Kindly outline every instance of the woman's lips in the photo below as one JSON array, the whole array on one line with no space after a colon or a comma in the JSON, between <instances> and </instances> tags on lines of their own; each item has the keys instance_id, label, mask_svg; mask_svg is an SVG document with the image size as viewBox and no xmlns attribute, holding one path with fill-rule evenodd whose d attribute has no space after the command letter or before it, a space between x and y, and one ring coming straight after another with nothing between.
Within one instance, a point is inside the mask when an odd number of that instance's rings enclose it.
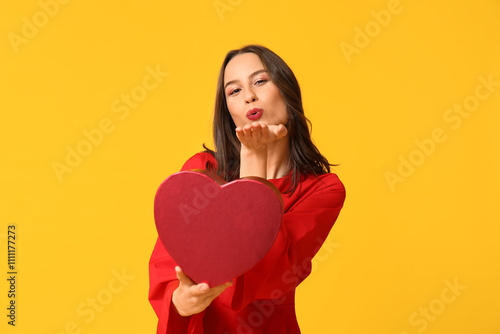
<instances>
[{"instance_id":1,"label":"woman's lips","mask_svg":"<svg viewBox=\"0 0 500 334\"><path fill-rule=\"evenodd\" d=\"M259 108L253 108L247 112L246 116L248 119L253 121L259 119L263 114L263 110Z\"/></svg>"}]
</instances>

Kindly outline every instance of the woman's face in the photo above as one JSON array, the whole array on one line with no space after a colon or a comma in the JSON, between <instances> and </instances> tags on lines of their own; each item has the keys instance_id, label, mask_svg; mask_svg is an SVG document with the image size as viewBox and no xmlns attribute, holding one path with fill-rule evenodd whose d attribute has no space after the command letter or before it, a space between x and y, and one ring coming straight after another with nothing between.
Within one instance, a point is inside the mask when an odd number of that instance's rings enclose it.
<instances>
[{"instance_id":1,"label":"woman's face","mask_svg":"<svg viewBox=\"0 0 500 334\"><path fill-rule=\"evenodd\" d=\"M253 53L244 53L236 56L230 60L225 69L224 76L224 88L226 100L229 111L236 126L241 127L254 121L261 122L271 125L287 124L287 116L286 105L277 86L272 82L259 57Z\"/></svg>"}]
</instances>

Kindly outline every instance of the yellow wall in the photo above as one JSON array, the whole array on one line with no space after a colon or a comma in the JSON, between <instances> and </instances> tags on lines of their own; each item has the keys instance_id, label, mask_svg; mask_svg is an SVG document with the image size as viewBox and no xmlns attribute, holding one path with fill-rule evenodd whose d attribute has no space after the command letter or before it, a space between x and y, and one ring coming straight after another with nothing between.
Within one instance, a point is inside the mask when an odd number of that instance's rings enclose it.
<instances>
[{"instance_id":1,"label":"yellow wall","mask_svg":"<svg viewBox=\"0 0 500 334\"><path fill-rule=\"evenodd\" d=\"M322 153L341 166L334 168L347 188L346 205L315 263L314 272L298 289L297 312L303 333L375 334L452 333L499 333L500 277L499 215L496 207L500 185L498 152L500 116L500 2L492 0L466 1L393 0L361 1L276 1L254 0L158 1L24 1L3 1L0 7L0 95L1 99L0 256L1 333L154 333L157 320L147 300L148 279L147 264L156 236L152 207L155 191L163 179L180 168L183 162L205 142L211 144L211 118L217 73L226 51L250 43L263 44L282 56L294 70L303 90L305 109L313 124L313 136ZM16 225L16 327L8 326L7 236L9 225ZM84 157L67 157L70 150L79 150Z\"/></svg>"}]
</instances>

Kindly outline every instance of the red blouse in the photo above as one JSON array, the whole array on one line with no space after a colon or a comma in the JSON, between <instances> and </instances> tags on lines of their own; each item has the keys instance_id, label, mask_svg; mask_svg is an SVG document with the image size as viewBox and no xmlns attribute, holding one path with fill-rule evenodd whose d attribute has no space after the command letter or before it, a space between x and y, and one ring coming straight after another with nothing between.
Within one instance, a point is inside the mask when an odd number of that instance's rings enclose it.
<instances>
[{"instance_id":1,"label":"red blouse","mask_svg":"<svg viewBox=\"0 0 500 334\"><path fill-rule=\"evenodd\" d=\"M180 285L174 269L177 264L169 255L158 238L149 262L150 285L149 300L159 319L156 334L184 333L197 334L231 334L270 333L274 334L289 333L301 333L296 318L294 301L295 289L311 272L311 261L327 237L339 214L345 199L345 188L335 173L329 173L316 177L312 175L303 178L293 195L283 193L287 188L286 177L269 180L281 191L284 202L284 212L282 226L275 242L270 250L262 260L250 270L233 280L233 285L225 289L203 312L187 317L180 316L171 301L173 291ZM207 160L216 166L216 162L212 155L204 152L195 154L183 165L182 170L197 169L205 169Z\"/></svg>"}]
</instances>

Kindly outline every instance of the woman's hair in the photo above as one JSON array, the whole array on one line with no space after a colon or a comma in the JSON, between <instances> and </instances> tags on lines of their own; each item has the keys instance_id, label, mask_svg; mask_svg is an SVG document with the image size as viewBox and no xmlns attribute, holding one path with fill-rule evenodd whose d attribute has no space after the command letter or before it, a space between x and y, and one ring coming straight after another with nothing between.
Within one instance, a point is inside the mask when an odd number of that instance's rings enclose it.
<instances>
[{"instance_id":1,"label":"woman's hair","mask_svg":"<svg viewBox=\"0 0 500 334\"><path fill-rule=\"evenodd\" d=\"M229 51L224 60L219 74L214 111L213 131L215 151L210 150L204 145L205 150L214 155L217 162L217 169L209 163L206 168L214 171L228 182L239 178L240 164L240 143L235 133L235 125L227 107L224 86L224 72L229 61L237 55L245 53L254 53L259 57L264 67L267 71L273 83L277 86L286 105L288 120L286 125L288 132L290 156L288 172L292 171L289 181L289 186L285 193L294 192L299 183L301 174L307 175L311 174L318 175L330 172L330 166L336 166L336 164L330 164L313 143L311 139L309 128L311 124L304 114L300 88L295 76L287 64L276 54L267 48L260 45L247 45L242 48Z\"/></svg>"}]
</instances>

